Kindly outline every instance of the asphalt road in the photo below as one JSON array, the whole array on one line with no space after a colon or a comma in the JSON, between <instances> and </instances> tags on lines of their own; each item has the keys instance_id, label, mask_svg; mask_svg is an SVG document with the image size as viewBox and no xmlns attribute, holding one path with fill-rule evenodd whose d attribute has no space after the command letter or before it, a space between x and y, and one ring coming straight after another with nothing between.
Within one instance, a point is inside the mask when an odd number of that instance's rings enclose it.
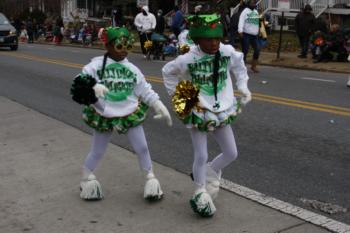
<instances>
[{"instance_id":1,"label":"asphalt road","mask_svg":"<svg viewBox=\"0 0 350 233\"><path fill-rule=\"evenodd\" d=\"M261 67L260 74L250 74L249 87L254 97L252 102L244 108L239 118L233 125L239 152L239 158L224 170L223 177L236 183L346 223L350 224L350 212L329 215L305 205L300 199L318 200L350 209L350 89L346 88L347 74L330 73L268 67ZM33 44L35 45L21 45L18 51L12 52L5 49L0 49L0 95L4 96L82 130L91 133L81 120L81 111L82 107L72 101L69 92L72 79L93 56L102 55L102 50L87 49ZM190 173L192 162L192 149L189 134L173 113L174 124L172 128L167 127L165 123L156 121L149 117L144 126L153 160L185 173ZM161 67L166 63L159 61L145 61L140 54L130 54L129 59L142 70L165 104L170 108L170 99L167 95L161 79ZM130 149L125 136L115 135L112 140L114 144ZM219 153L219 148L210 136L208 143L210 158ZM85 155L78 155L84 160Z\"/></svg>"}]
</instances>

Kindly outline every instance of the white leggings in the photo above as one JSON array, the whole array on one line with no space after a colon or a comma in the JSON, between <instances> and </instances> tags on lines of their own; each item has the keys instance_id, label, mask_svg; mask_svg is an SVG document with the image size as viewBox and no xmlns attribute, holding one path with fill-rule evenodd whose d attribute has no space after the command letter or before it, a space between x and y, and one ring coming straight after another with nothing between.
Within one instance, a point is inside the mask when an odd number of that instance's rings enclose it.
<instances>
[{"instance_id":1,"label":"white leggings","mask_svg":"<svg viewBox=\"0 0 350 233\"><path fill-rule=\"evenodd\" d=\"M216 141L219 145L222 151L219 155L214 158L210 164L211 168L218 173L222 169L228 165L237 158L238 153L234 136L232 129L230 125L226 125L217 129L213 131L213 135ZM194 153L193 174L194 182L200 187L205 186L206 182L206 164L208 159L207 142L207 132L202 132L194 128L190 129L192 142Z\"/></svg>"},{"instance_id":2,"label":"white leggings","mask_svg":"<svg viewBox=\"0 0 350 233\"><path fill-rule=\"evenodd\" d=\"M152 164L148 147L144 132L142 125L140 125L135 127L128 130L127 135L129 142L133 148L138 158L141 169L147 172L152 171ZM89 171L93 172L97 166L104 155L107 147L112 135L112 132L107 132L101 133L95 130L93 136L92 144L91 149L85 160L85 166Z\"/></svg>"}]
</instances>

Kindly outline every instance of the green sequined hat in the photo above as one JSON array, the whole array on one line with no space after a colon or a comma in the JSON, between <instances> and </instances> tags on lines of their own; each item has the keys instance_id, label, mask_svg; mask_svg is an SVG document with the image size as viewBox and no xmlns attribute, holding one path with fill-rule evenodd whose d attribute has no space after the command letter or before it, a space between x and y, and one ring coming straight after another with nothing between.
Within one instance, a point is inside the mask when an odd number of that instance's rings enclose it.
<instances>
[{"instance_id":1,"label":"green sequined hat","mask_svg":"<svg viewBox=\"0 0 350 233\"><path fill-rule=\"evenodd\" d=\"M222 38L223 36L223 25L222 25L220 16L216 14L212 14L210 15L199 15L189 16L187 20L188 20L189 26L189 35L192 39L199 38Z\"/></svg>"},{"instance_id":2,"label":"green sequined hat","mask_svg":"<svg viewBox=\"0 0 350 233\"><path fill-rule=\"evenodd\" d=\"M113 41L115 41L115 44L122 44L125 40L125 38L127 43L132 45L134 43L134 39L132 34L129 32L127 28L123 27L109 27L107 28L106 29L106 42L109 43Z\"/></svg>"}]
</instances>

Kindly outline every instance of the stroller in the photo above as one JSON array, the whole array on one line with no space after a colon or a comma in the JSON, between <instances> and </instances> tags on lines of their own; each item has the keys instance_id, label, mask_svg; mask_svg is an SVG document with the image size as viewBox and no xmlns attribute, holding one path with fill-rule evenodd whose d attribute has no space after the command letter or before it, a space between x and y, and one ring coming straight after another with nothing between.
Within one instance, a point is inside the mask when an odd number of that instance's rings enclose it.
<instances>
[{"instance_id":1,"label":"stroller","mask_svg":"<svg viewBox=\"0 0 350 233\"><path fill-rule=\"evenodd\" d=\"M171 34L167 39L167 41L163 49L163 53L166 57L168 55L172 56L176 56L178 53L178 41L175 35L173 34Z\"/></svg>"},{"instance_id":2,"label":"stroller","mask_svg":"<svg viewBox=\"0 0 350 233\"><path fill-rule=\"evenodd\" d=\"M150 50L150 54L149 54L147 56L150 60L150 56L151 53L153 56L153 60L161 60L159 59L165 60L165 54L163 53L164 49L163 50L166 40L167 42L167 40L164 35L163 35L156 33L152 33L151 39L152 43L152 49Z\"/></svg>"}]
</instances>

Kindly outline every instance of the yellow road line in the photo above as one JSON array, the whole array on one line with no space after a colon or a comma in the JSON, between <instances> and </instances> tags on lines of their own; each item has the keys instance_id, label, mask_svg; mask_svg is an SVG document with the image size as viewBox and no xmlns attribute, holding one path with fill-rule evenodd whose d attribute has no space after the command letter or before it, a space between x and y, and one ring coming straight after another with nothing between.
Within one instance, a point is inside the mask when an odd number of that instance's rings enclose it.
<instances>
[{"instance_id":1,"label":"yellow road line","mask_svg":"<svg viewBox=\"0 0 350 233\"><path fill-rule=\"evenodd\" d=\"M341 107L329 105L310 102L297 100L286 98L258 93L253 93L253 99L256 100L289 106L317 111L332 113L338 115L346 116L350 116L350 108ZM81 69L84 66L81 64L68 62L60 60L50 59L45 58L31 55L22 53L17 53L5 52L4 54L18 58L26 59L46 63L60 65L68 67ZM157 83L163 83L162 79L156 76L146 76L147 80ZM235 94L239 96L241 94L237 93Z\"/></svg>"},{"instance_id":2,"label":"yellow road line","mask_svg":"<svg viewBox=\"0 0 350 233\"><path fill-rule=\"evenodd\" d=\"M273 96L259 93L254 93L254 96L259 97L272 99L277 100L290 102L295 103L308 105L313 106L329 108L344 111L346 111L350 113L350 108L340 107L330 105L315 103L310 102L306 101L303 101L291 99L280 97Z\"/></svg>"},{"instance_id":3,"label":"yellow road line","mask_svg":"<svg viewBox=\"0 0 350 233\"><path fill-rule=\"evenodd\" d=\"M60 60L56 60L52 59L44 58L21 53L6 53L6 55L13 56L13 57L22 58L30 60L36 61L53 64L66 66L69 67L74 68L78 68L80 69L84 66L81 64L68 62Z\"/></svg>"},{"instance_id":4,"label":"yellow road line","mask_svg":"<svg viewBox=\"0 0 350 233\"><path fill-rule=\"evenodd\" d=\"M264 98L253 95L253 100L258 100L266 102L274 103L283 105L290 106L307 109L324 112L332 113L337 115L350 116L350 112L344 111L340 111L324 108L311 106L303 105L304 104L291 103L277 100L269 99Z\"/></svg>"}]
</instances>

